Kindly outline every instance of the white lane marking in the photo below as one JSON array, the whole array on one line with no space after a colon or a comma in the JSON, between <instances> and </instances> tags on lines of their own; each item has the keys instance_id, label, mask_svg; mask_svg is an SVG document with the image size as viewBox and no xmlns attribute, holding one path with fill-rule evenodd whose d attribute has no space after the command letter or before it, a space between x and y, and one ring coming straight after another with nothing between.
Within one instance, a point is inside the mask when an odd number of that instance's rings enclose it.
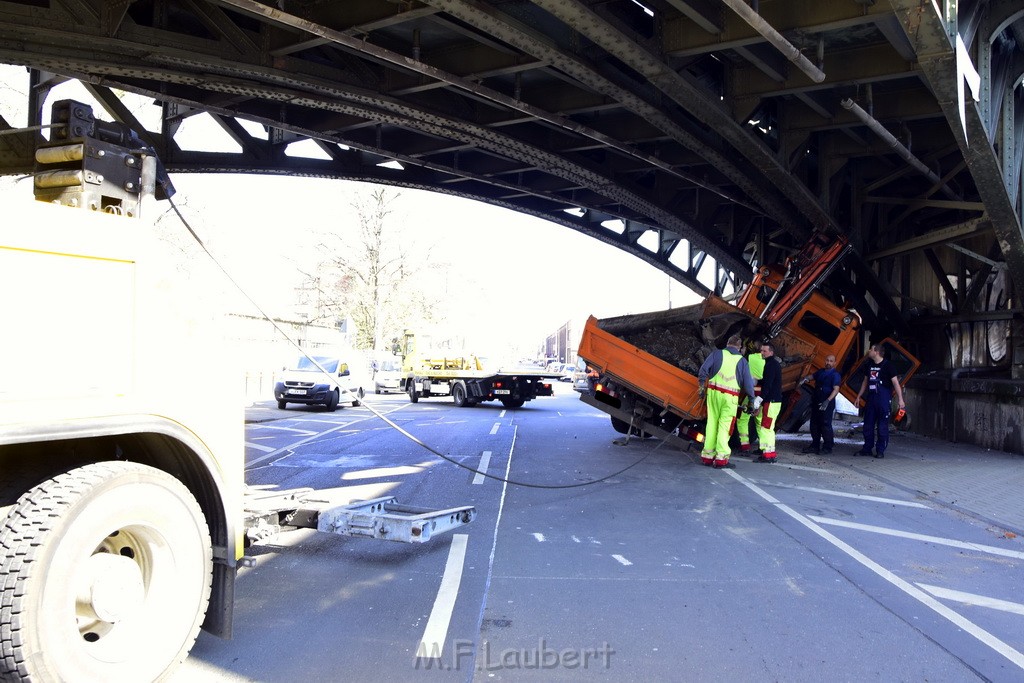
<instances>
[{"instance_id":1,"label":"white lane marking","mask_svg":"<svg viewBox=\"0 0 1024 683\"><path fill-rule=\"evenodd\" d=\"M936 597L975 606L979 606L1009 612L1020 615L1024 615L1024 604L944 588L918 583L918 586Z\"/></svg>"},{"instance_id":2,"label":"white lane marking","mask_svg":"<svg viewBox=\"0 0 1024 683\"><path fill-rule=\"evenodd\" d=\"M762 485L780 488L793 489L836 496L910 507L929 509L929 507L923 504L915 502L873 496L864 494L860 494L794 485L755 479L749 479L753 482Z\"/></svg>"},{"instance_id":3,"label":"white lane marking","mask_svg":"<svg viewBox=\"0 0 1024 683\"><path fill-rule=\"evenodd\" d=\"M810 516L812 520L822 524L837 526L875 533L922 541L997 555L1020 559L1024 559L1024 552L939 537L926 535L846 521Z\"/></svg>"},{"instance_id":4,"label":"white lane marking","mask_svg":"<svg viewBox=\"0 0 1024 683\"><path fill-rule=\"evenodd\" d=\"M534 538L539 542L545 542L546 539L542 533L533 533Z\"/></svg>"},{"instance_id":5,"label":"white lane marking","mask_svg":"<svg viewBox=\"0 0 1024 683\"><path fill-rule=\"evenodd\" d=\"M787 461L778 461L773 464L774 467L810 471L828 473L832 473L834 470L792 464ZM733 456L731 460L735 461L750 462L752 463L756 461L753 457L737 456Z\"/></svg>"},{"instance_id":6,"label":"white lane marking","mask_svg":"<svg viewBox=\"0 0 1024 683\"><path fill-rule=\"evenodd\" d=\"M468 538L467 534L454 534L440 587L416 653L416 657L440 658L442 653L462 576Z\"/></svg>"},{"instance_id":7,"label":"white lane marking","mask_svg":"<svg viewBox=\"0 0 1024 683\"><path fill-rule=\"evenodd\" d=\"M244 443L245 447L252 448L264 452L272 452L276 450L276 447L265 446L247 441Z\"/></svg>"},{"instance_id":8,"label":"white lane marking","mask_svg":"<svg viewBox=\"0 0 1024 683\"><path fill-rule=\"evenodd\" d=\"M300 440L282 447L246 462L246 470L254 466L288 451L290 451L306 443L325 435L345 429L356 423L377 418L372 414L365 417L359 418L350 422L342 423L331 429L326 430L322 432L305 432L310 435ZM388 412L389 414L413 404L406 403L393 410Z\"/></svg>"},{"instance_id":9,"label":"white lane marking","mask_svg":"<svg viewBox=\"0 0 1024 683\"><path fill-rule=\"evenodd\" d=\"M396 467L378 468L374 468L344 473L341 477L341 480L355 480L395 476L407 474L412 474L421 472L423 468L414 466L394 466Z\"/></svg>"},{"instance_id":10,"label":"white lane marking","mask_svg":"<svg viewBox=\"0 0 1024 683\"><path fill-rule=\"evenodd\" d=\"M1024 669L1024 655L1009 645L956 612L950 609L922 590L897 576L806 517L778 501L761 489L733 471L726 468L726 473L765 500L776 505L777 509L788 515L871 571L892 584L968 633L1019 667Z\"/></svg>"},{"instance_id":11,"label":"white lane marking","mask_svg":"<svg viewBox=\"0 0 1024 683\"><path fill-rule=\"evenodd\" d=\"M491 451L483 451L477 471L472 481L472 484L477 485L482 484L485 478L484 474L485 474L488 468L491 455Z\"/></svg>"},{"instance_id":12,"label":"white lane marking","mask_svg":"<svg viewBox=\"0 0 1024 683\"><path fill-rule=\"evenodd\" d=\"M506 413L506 410L504 409L499 412L499 418L504 418Z\"/></svg>"},{"instance_id":13,"label":"white lane marking","mask_svg":"<svg viewBox=\"0 0 1024 683\"><path fill-rule=\"evenodd\" d=\"M572 536L571 537L572 541L576 543L581 543L581 542L580 538L574 535Z\"/></svg>"},{"instance_id":14,"label":"white lane marking","mask_svg":"<svg viewBox=\"0 0 1024 683\"><path fill-rule=\"evenodd\" d=\"M309 435L316 434L317 432L305 429L301 429L268 424L257 423L247 426L251 429L259 429L280 431L295 432L304 435Z\"/></svg>"},{"instance_id":15,"label":"white lane marking","mask_svg":"<svg viewBox=\"0 0 1024 683\"><path fill-rule=\"evenodd\" d=\"M631 566L633 563L620 554L613 554L612 557L617 561L624 566Z\"/></svg>"},{"instance_id":16,"label":"white lane marking","mask_svg":"<svg viewBox=\"0 0 1024 683\"><path fill-rule=\"evenodd\" d=\"M495 423L490 431L489 435L493 435L496 434L500 426L500 423Z\"/></svg>"}]
</instances>

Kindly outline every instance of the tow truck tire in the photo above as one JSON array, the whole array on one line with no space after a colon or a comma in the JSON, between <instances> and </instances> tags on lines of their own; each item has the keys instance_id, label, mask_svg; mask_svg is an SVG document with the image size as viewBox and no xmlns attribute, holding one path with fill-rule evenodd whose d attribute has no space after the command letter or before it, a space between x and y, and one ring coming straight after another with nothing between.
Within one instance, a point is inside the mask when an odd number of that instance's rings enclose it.
<instances>
[{"instance_id":1,"label":"tow truck tire","mask_svg":"<svg viewBox=\"0 0 1024 683\"><path fill-rule=\"evenodd\" d=\"M467 405L467 394L465 386L460 382L456 382L452 387L451 393L452 395L453 401L456 407L463 407Z\"/></svg>"},{"instance_id":2,"label":"tow truck tire","mask_svg":"<svg viewBox=\"0 0 1024 683\"><path fill-rule=\"evenodd\" d=\"M338 389L335 389L331 395L326 405L327 410L333 412L337 410L339 404L340 398L340 393Z\"/></svg>"},{"instance_id":3,"label":"tow truck tire","mask_svg":"<svg viewBox=\"0 0 1024 683\"><path fill-rule=\"evenodd\" d=\"M503 405L506 409L517 409L521 407L525 404L525 400L521 399L508 399L502 398L500 400Z\"/></svg>"},{"instance_id":4,"label":"tow truck tire","mask_svg":"<svg viewBox=\"0 0 1024 683\"><path fill-rule=\"evenodd\" d=\"M407 389L411 404L412 403L417 403L419 399L419 396L415 388L415 382L413 378L409 378L407 385Z\"/></svg>"},{"instance_id":5,"label":"tow truck tire","mask_svg":"<svg viewBox=\"0 0 1024 683\"><path fill-rule=\"evenodd\" d=\"M0 544L4 558L0 568L0 611L3 627L0 631L0 680L125 683L160 679L188 656L209 605L213 564L210 534L202 510L188 489L173 476L143 464L118 461L89 464L44 481L22 495L0 529Z\"/></svg>"}]
</instances>

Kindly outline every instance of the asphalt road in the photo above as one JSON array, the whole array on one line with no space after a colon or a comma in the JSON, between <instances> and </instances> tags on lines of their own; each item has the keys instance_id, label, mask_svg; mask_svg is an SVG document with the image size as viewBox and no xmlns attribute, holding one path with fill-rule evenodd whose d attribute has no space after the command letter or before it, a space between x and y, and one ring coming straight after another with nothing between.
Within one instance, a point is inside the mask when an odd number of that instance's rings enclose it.
<instances>
[{"instance_id":1,"label":"asphalt road","mask_svg":"<svg viewBox=\"0 0 1024 683\"><path fill-rule=\"evenodd\" d=\"M443 508L472 503L479 513L473 524L418 546L292 531L251 549L257 567L239 571L233 640L203 635L172 681L573 681L584 679L619 681L919 681L1024 680L1024 611L1020 591L1022 553L1004 549L987 526L852 469L849 456L799 456L780 443L785 465L761 465L734 458L735 470L701 468L696 457L647 440L618 445L608 420L563 384L555 397L536 400L513 412L491 403L461 410L442 398L410 404L404 395L368 396L366 402L422 441L461 464L516 483L484 477L432 455L362 407L327 412L295 406L281 412L270 401L247 410L247 483L313 488L348 487L353 499L395 494L402 503Z\"/></svg>"}]
</instances>

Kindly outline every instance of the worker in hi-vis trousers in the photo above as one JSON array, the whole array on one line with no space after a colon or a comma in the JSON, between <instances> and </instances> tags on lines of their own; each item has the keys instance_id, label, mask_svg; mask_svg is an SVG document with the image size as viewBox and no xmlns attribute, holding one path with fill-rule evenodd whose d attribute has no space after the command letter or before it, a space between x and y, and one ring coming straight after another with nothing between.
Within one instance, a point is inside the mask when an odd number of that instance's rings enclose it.
<instances>
[{"instance_id":1,"label":"worker in hi-vis trousers","mask_svg":"<svg viewBox=\"0 0 1024 683\"><path fill-rule=\"evenodd\" d=\"M699 394L706 399L707 411L707 422L704 446L701 455L702 464L718 468L735 467L728 463L731 452L728 442L735 420L741 390L753 396L753 383L747 361L740 353L741 337L733 334L729 339L725 349L712 352L703 363L698 374ZM755 397L755 404L761 400Z\"/></svg>"},{"instance_id":2,"label":"worker in hi-vis trousers","mask_svg":"<svg viewBox=\"0 0 1024 683\"><path fill-rule=\"evenodd\" d=\"M751 451L751 423L755 418L749 411L749 407L755 396L760 395L760 389L757 385L763 377L764 359L760 352L758 347L756 347L745 356L755 385L753 396L747 395L741 400L737 416L737 424L736 429L739 440L739 446L741 453L747 453ZM747 348L749 349L754 342L749 342Z\"/></svg>"},{"instance_id":3,"label":"worker in hi-vis trousers","mask_svg":"<svg viewBox=\"0 0 1024 683\"><path fill-rule=\"evenodd\" d=\"M776 463L776 420L781 411L783 398L782 387L782 367L775 355L775 346L769 342L764 342L761 347L761 356L765 359L760 387L760 397L761 401L760 410L755 410L754 414L762 453L754 462L769 463Z\"/></svg>"}]
</instances>

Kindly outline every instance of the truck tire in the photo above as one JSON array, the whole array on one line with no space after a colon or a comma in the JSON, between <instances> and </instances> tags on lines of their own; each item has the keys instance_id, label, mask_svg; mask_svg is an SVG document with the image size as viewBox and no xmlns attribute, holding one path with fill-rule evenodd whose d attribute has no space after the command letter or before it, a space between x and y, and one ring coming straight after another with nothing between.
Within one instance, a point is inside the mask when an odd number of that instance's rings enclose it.
<instances>
[{"instance_id":1,"label":"truck tire","mask_svg":"<svg viewBox=\"0 0 1024 683\"><path fill-rule=\"evenodd\" d=\"M365 395L365 393L362 387L359 387L355 393L356 399L352 400L352 406L356 407L360 406L361 402Z\"/></svg>"},{"instance_id":2,"label":"truck tire","mask_svg":"<svg viewBox=\"0 0 1024 683\"><path fill-rule=\"evenodd\" d=\"M525 404L525 400L521 399L502 398L500 400L503 405L506 409L516 409L521 407Z\"/></svg>"},{"instance_id":3,"label":"truck tire","mask_svg":"<svg viewBox=\"0 0 1024 683\"><path fill-rule=\"evenodd\" d=\"M328 400L326 404L327 410L332 412L336 411L339 405L340 397L340 393L338 389L335 389Z\"/></svg>"},{"instance_id":4,"label":"truck tire","mask_svg":"<svg viewBox=\"0 0 1024 683\"><path fill-rule=\"evenodd\" d=\"M463 407L467 405L467 393L465 385L460 382L456 382L453 386L451 391L453 400L456 407Z\"/></svg>"},{"instance_id":5,"label":"truck tire","mask_svg":"<svg viewBox=\"0 0 1024 683\"><path fill-rule=\"evenodd\" d=\"M75 469L42 482L22 496L0 529L0 546L5 554L0 569L0 612L4 617L0 648L0 679L9 680L124 683L159 679L187 657L203 621L210 599L213 561L210 534L202 510L188 489L169 473L133 462L100 462Z\"/></svg>"},{"instance_id":6,"label":"truck tire","mask_svg":"<svg viewBox=\"0 0 1024 683\"><path fill-rule=\"evenodd\" d=\"M630 424L615 417L611 417L611 425L615 431L621 434L626 434L628 433L633 436L638 436L642 438L650 438L652 435L646 432L644 432L634 427L631 431L630 428Z\"/></svg>"},{"instance_id":7,"label":"truck tire","mask_svg":"<svg viewBox=\"0 0 1024 683\"><path fill-rule=\"evenodd\" d=\"M417 403L419 399L419 395L416 391L414 378L410 377L407 384L407 389L411 404L412 403Z\"/></svg>"},{"instance_id":8,"label":"truck tire","mask_svg":"<svg viewBox=\"0 0 1024 683\"><path fill-rule=\"evenodd\" d=\"M282 410L286 409L287 403L287 402L283 400L279 400L278 399L277 404L278 409Z\"/></svg>"}]
</instances>

